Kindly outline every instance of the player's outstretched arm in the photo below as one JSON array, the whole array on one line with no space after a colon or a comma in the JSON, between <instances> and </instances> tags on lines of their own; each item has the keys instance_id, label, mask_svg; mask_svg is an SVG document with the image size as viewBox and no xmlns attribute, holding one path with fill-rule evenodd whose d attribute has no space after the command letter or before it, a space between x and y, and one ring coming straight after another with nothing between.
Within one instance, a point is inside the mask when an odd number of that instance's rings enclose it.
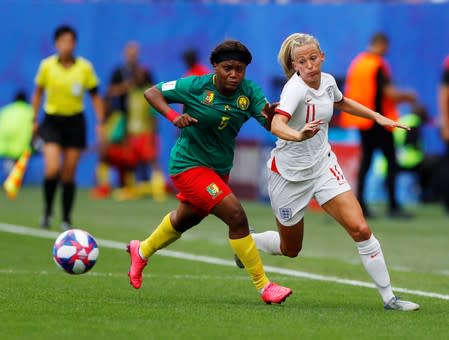
<instances>
[{"instance_id":1,"label":"player's outstretched arm","mask_svg":"<svg viewBox=\"0 0 449 340\"><path fill-rule=\"evenodd\" d=\"M349 98L344 97L341 101L334 104L337 109L347 112L353 115L373 120L377 123L382 126L390 127L394 128L395 127L401 128L407 130L411 130L408 126L401 124L398 122L390 119Z\"/></svg>"}]
</instances>

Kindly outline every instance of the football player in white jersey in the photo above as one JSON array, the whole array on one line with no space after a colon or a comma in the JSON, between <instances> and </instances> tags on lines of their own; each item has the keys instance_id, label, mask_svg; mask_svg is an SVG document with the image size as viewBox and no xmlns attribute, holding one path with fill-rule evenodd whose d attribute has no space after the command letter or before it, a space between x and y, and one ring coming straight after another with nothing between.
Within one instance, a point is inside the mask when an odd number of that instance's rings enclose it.
<instances>
[{"instance_id":1,"label":"football player in white jersey","mask_svg":"<svg viewBox=\"0 0 449 340\"><path fill-rule=\"evenodd\" d=\"M304 212L311 199L315 198L325 211L341 224L356 243L363 265L373 280L383 300L385 309L390 309L406 311L420 309L418 304L401 300L394 295L381 247L364 218L360 205L349 185L328 142L328 125L333 113L334 108L359 116L371 119L382 126L408 129L408 128L373 111L353 100L344 97L338 88L333 76L321 71L321 65L324 60L324 55L317 40L309 34L295 33L285 39L279 51L278 59L283 68L288 80L281 93L280 103L272 120L271 132L279 138L267 164L269 169L268 188L272 208L277 220L278 232L272 231L252 234L259 249L268 253L296 257L301 250L304 230Z\"/></svg>"}]
</instances>

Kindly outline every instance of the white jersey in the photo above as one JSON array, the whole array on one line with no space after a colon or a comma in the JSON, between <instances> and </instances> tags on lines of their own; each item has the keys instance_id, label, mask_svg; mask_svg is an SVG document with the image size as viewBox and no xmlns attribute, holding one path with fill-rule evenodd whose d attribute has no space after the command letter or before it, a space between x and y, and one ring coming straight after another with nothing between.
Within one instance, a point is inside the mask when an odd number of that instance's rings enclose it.
<instances>
[{"instance_id":1,"label":"white jersey","mask_svg":"<svg viewBox=\"0 0 449 340\"><path fill-rule=\"evenodd\" d=\"M317 177L326 165L328 156L330 151L330 146L328 140L328 126L333 114L334 107L334 103L342 100L343 96L336 84L335 80L332 75L325 73L321 73L321 81L319 89L315 90L307 85L298 74L295 73L284 86L281 94L280 103L276 110L277 113L284 114L290 118L288 125L292 128L300 131L306 123L319 119L323 121L319 132L313 137L304 141L299 142L287 141L279 138L276 142L276 147L272 150L270 159L267 164L268 168L273 168L273 161L281 176L290 181L301 181Z\"/></svg>"}]
</instances>

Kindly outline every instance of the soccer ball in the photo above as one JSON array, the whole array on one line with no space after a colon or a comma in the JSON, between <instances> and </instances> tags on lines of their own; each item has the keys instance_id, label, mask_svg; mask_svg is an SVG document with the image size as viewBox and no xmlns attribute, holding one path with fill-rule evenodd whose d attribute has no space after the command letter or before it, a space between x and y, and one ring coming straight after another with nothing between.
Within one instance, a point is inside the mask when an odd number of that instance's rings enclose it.
<instances>
[{"instance_id":1,"label":"soccer ball","mask_svg":"<svg viewBox=\"0 0 449 340\"><path fill-rule=\"evenodd\" d=\"M99 254L99 249L95 240L88 232L78 229L70 229L60 234L55 241L53 248L53 258L58 267L71 274L81 274L90 270L95 264Z\"/></svg>"}]
</instances>

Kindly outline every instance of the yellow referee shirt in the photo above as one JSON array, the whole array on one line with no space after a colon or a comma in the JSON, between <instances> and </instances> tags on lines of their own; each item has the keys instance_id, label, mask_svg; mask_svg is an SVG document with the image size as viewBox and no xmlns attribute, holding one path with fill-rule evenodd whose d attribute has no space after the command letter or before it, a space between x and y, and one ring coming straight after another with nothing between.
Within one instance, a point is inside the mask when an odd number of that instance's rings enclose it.
<instances>
[{"instance_id":1,"label":"yellow referee shirt","mask_svg":"<svg viewBox=\"0 0 449 340\"><path fill-rule=\"evenodd\" d=\"M40 64L35 80L36 85L44 88L46 95L46 99L44 109L47 114L55 114L69 116L84 111L84 104L83 99L85 91L88 91L97 87L99 82L92 65L89 61L81 57L76 58L74 64L67 68L60 63L58 55L53 55L43 60Z\"/></svg>"}]
</instances>

